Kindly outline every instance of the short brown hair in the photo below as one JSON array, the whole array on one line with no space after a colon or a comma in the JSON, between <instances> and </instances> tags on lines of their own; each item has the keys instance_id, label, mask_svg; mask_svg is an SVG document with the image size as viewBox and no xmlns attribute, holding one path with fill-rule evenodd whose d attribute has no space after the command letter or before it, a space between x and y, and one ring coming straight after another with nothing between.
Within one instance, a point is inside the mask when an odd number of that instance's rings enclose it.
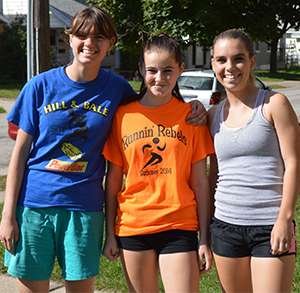
<instances>
[{"instance_id":1,"label":"short brown hair","mask_svg":"<svg viewBox=\"0 0 300 293\"><path fill-rule=\"evenodd\" d=\"M117 34L112 20L109 14L101 8L92 6L93 7L88 7L78 11L72 19L69 28L64 30L67 35L72 35L87 34L94 25L101 35L108 39L114 38L116 44L117 40Z\"/></svg>"}]
</instances>

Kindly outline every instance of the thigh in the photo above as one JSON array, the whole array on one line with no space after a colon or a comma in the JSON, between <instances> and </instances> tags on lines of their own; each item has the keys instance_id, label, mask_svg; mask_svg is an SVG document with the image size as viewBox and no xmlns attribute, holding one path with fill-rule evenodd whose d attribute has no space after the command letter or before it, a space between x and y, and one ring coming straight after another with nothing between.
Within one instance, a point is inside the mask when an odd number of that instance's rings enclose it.
<instances>
[{"instance_id":1,"label":"thigh","mask_svg":"<svg viewBox=\"0 0 300 293\"><path fill-rule=\"evenodd\" d=\"M158 260L158 256L155 250L134 251L128 250L120 249L120 256L125 277L129 292L159 292L158 277L159 273Z\"/></svg>"},{"instance_id":2,"label":"thigh","mask_svg":"<svg viewBox=\"0 0 300 293\"><path fill-rule=\"evenodd\" d=\"M251 260L251 268L252 278L253 292L276 293L287 292L291 292L292 285L294 272L295 262L295 255L285 255L287 256L265 258L261 257L262 258L254 257Z\"/></svg>"},{"instance_id":3,"label":"thigh","mask_svg":"<svg viewBox=\"0 0 300 293\"><path fill-rule=\"evenodd\" d=\"M165 290L165 292L199 292L199 271L197 251L187 251L189 252L184 252L165 254L160 254L159 259L159 264L162 278Z\"/></svg>"},{"instance_id":4,"label":"thigh","mask_svg":"<svg viewBox=\"0 0 300 293\"><path fill-rule=\"evenodd\" d=\"M241 257L235 258L219 256L214 253L214 258L217 272L219 279L223 292L251 292L252 290L251 280L250 261L250 257Z\"/></svg>"},{"instance_id":5,"label":"thigh","mask_svg":"<svg viewBox=\"0 0 300 293\"><path fill-rule=\"evenodd\" d=\"M12 255L6 251L5 254L5 265L8 266L8 273L21 279L37 281L43 281L50 278L55 259L54 230L52 223L49 220L49 214L47 209L36 209L18 206L16 210L16 216L20 229L20 237L15 249L16 254Z\"/></svg>"},{"instance_id":6,"label":"thigh","mask_svg":"<svg viewBox=\"0 0 300 293\"><path fill-rule=\"evenodd\" d=\"M75 281L92 278L98 274L99 274L99 265L103 241L103 232L104 216L103 212L86 212L62 210L57 212L61 216L57 217L56 228L56 238L57 258L62 270L62 274L63 278L69 281Z\"/></svg>"}]
</instances>

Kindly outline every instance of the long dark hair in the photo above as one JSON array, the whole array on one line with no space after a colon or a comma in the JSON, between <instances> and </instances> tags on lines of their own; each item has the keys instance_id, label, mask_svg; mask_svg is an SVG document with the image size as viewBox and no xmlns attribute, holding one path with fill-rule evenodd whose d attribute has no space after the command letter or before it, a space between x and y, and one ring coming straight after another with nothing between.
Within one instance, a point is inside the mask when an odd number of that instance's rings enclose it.
<instances>
[{"instance_id":1,"label":"long dark hair","mask_svg":"<svg viewBox=\"0 0 300 293\"><path fill-rule=\"evenodd\" d=\"M174 40L164 33L159 34L159 35L151 37L144 45L141 52L140 57L140 67L143 68L145 67L145 63L144 56L146 52L153 51L159 52L162 51L166 51L172 54L174 54L176 63L180 66L182 65L182 52L179 44ZM131 96L126 99L122 101L122 104L127 104L134 101L139 100L144 96L147 90L143 79L141 84L140 91L138 94ZM177 82L172 91L173 96L180 101L184 102L184 101L179 91L179 87Z\"/></svg>"}]
</instances>

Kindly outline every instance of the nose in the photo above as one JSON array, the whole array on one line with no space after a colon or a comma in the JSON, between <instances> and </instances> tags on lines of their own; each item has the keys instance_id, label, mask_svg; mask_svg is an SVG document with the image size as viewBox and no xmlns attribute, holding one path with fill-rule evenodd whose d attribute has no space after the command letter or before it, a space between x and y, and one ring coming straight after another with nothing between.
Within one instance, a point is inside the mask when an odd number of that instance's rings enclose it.
<instances>
[{"instance_id":1,"label":"nose","mask_svg":"<svg viewBox=\"0 0 300 293\"><path fill-rule=\"evenodd\" d=\"M158 81L162 80L162 77L163 73L159 70L158 70L155 76L155 80Z\"/></svg>"},{"instance_id":2,"label":"nose","mask_svg":"<svg viewBox=\"0 0 300 293\"><path fill-rule=\"evenodd\" d=\"M235 67L235 62L234 61L229 59L228 61L227 59L226 69L229 71L234 69Z\"/></svg>"},{"instance_id":3,"label":"nose","mask_svg":"<svg viewBox=\"0 0 300 293\"><path fill-rule=\"evenodd\" d=\"M85 44L93 44L94 40L95 39L91 36L87 36L85 40Z\"/></svg>"}]
</instances>

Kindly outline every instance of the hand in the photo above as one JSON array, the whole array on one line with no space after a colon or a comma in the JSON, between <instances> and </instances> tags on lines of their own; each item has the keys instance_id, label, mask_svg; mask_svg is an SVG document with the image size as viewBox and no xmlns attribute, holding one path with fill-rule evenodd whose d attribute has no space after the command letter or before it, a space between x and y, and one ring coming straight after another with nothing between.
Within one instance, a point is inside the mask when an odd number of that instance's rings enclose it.
<instances>
[{"instance_id":1,"label":"hand","mask_svg":"<svg viewBox=\"0 0 300 293\"><path fill-rule=\"evenodd\" d=\"M107 259L111 261L115 261L119 256L120 254L115 236L110 237L106 238L104 246L102 253Z\"/></svg>"},{"instance_id":2,"label":"hand","mask_svg":"<svg viewBox=\"0 0 300 293\"><path fill-rule=\"evenodd\" d=\"M198 125L205 125L207 121L207 112L205 108L202 103L197 100L192 100L190 103L192 114L186 118L187 124L191 124L195 126Z\"/></svg>"},{"instance_id":3,"label":"hand","mask_svg":"<svg viewBox=\"0 0 300 293\"><path fill-rule=\"evenodd\" d=\"M272 252L273 255L281 254L289 251L292 246L292 233L293 233L292 229L292 225L290 221L282 220L278 219L275 224L272 230L271 235L271 240L270 240Z\"/></svg>"},{"instance_id":4,"label":"hand","mask_svg":"<svg viewBox=\"0 0 300 293\"><path fill-rule=\"evenodd\" d=\"M199 266L200 274L204 274L211 270L212 266L212 254L209 245L205 244L200 244L198 248Z\"/></svg>"},{"instance_id":5,"label":"hand","mask_svg":"<svg viewBox=\"0 0 300 293\"><path fill-rule=\"evenodd\" d=\"M18 224L15 218L11 219L13 218L5 217L3 214L0 229L0 235L1 243L5 248L5 249L13 255L15 255L14 246L15 245L16 245L19 240L19 229Z\"/></svg>"}]
</instances>

